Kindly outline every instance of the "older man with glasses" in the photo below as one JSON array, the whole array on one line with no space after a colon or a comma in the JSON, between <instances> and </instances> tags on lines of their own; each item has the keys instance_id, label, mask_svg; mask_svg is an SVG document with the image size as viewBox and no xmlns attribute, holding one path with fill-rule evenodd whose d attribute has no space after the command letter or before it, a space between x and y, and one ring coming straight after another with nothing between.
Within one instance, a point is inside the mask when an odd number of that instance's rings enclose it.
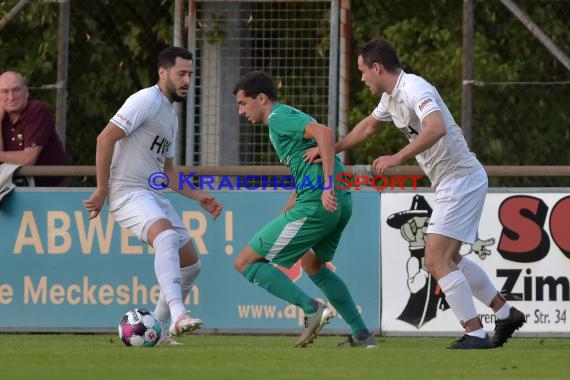
<instances>
[{"instance_id":1,"label":"older man with glasses","mask_svg":"<svg viewBox=\"0 0 570 380\"><path fill-rule=\"evenodd\" d=\"M63 145L56 132L52 115L47 105L39 100L29 99L29 91L21 74L11 71L0 74L0 163L9 163L21 165L71 165L71 160L65 151ZM60 177L36 177L34 181L36 186L62 186L67 184L68 179ZM16 184L26 185L24 178L16 179Z\"/></svg>"}]
</instances>

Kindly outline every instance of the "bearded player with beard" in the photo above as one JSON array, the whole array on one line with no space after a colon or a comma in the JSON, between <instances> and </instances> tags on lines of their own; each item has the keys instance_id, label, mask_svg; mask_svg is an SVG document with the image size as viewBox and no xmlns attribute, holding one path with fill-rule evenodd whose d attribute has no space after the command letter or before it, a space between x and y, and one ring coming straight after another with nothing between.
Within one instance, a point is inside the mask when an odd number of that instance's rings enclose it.
<instances>
[{"instance_id":1,"label":"bearded player with beard","mask_svg":"<svg viewBox=\"0 0 570 380\"><path fill-rule=\"evenodd\" d=\"M169 46L158 55L158 70L159 80L157 84L139 91L128 98L97 138L96 163L97 187L89 199L84 201L84 205L91 214L91 219L97 217L107 198L110 212L118 223L155 249L154 268L160 288L160 297L153 314L161 323L163 334L158 344L163 345L177 344L170 336L181 336L192 332L201 327L203 322L189 314L183 303L200 271L201 263L188 233L181 219L168 200L161 196L160 191L168 187L197 202L215 219L221 213L222 205L205 192L180 186L178 173L173 162L175 155L175 139L178 126L178 120L172 103L186 99L193 69L192 56L186 49ZM157 173L164 174L164 182L156 186L152 179Z\"/></svg>"}]
</instances>

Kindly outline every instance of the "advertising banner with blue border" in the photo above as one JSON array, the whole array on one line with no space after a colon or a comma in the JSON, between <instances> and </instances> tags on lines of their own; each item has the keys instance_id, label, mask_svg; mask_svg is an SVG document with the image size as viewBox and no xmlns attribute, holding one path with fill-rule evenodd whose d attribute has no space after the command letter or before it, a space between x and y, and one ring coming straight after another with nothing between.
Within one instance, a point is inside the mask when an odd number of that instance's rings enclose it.
<instances>
[{"instance_id":1,"label":"advertising banner with blue border","mask_svg":"<svg viewBox=\"0 0 570 380\"><path fill-rule=\"evenodd\" d=\"M527 322L519 333L531 335L568 335L570 331L570 197L567 192L556 192L532 191L517 193L496 190L487 194L476 243L462 245L460 253L481 266L499 291L506 297L509 303L527 314ZM434 279L426 270L423 263L426 231L435 200L433 192L382 194L381 202L382 268L382 331L388 334L458 335L462 333L462 328L447 304L444 295ZM475 299L477 310L486 330L493 331L495 323L495 315L490 308Z\"/></svg>"},{"instance_id":2,"label":"advertising banner with blue border","mask_svg":"<svg viewBox=\"0 0 570 380\"><path fill-rule=\"evenodd\" d=\"M152 310L158 298L159 290L154 273L154 251L117 225L105 208L99 217L91 221L81 202L90 196L88 189L59 191L18 189L5 197L0 206L0 330L25 331L114 330L123 314L134 307L145 307ZM204 329L219 330L295 332L301 329L303 318L301 310L276 298L250 283L235 270L233 264L235 257L254 233L278 214L289 196L289 192L273 191L226 191L213 194L225 206L221 215L215 222L196 203L173 192L164 193L182 217L202 261L202 271L192 292L186 301L188 310L205 321ZM331 266L347 283L366 323L377 330L380 322L379 197L377 192L353 192L354 202L353 216L344 234ZM298 262L290 269L280 268L310 295L323 299L322 292L307 278ZM349 331L347 326L338 315L327 328L328 331Z\"/></svg>"}]
</instances>

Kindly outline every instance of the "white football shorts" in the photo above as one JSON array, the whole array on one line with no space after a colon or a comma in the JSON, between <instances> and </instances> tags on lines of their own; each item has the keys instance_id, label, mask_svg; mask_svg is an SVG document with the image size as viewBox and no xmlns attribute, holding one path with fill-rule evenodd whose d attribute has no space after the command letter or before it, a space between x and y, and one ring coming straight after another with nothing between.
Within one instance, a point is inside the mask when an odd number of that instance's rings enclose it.
<instances>
[{"instance_id":1,"label":"white football shorts","mask_svg":"<svg viewBox=\"0 0 570 380\"><path fill-rule=\"evenodd\" d=\"M488 187L488 179L485 170L483 168L463 177L441 181L435 191L435 205L428 225L427 232L442 235L448 237L470 244L474 243L476 239L483 208Z\"/></svg>"},{"instance_id":2,"label":"white football shorts","mask_svg":"<svg viewBox=\"0 0 570 380\"><path fill-rule=\"evenodd\" d=\"M147 242L147 234L148 230L153 223L160 219L165 219L169 220L178 234L180 248L190 241L190 237L187 230L178 214L174 209L168 199L163 198L151 191L139 190L123 196L109 204L109 209L114 218L120 226L128 230L136 236L142 241Z\"/></svg>"}]
</instances>

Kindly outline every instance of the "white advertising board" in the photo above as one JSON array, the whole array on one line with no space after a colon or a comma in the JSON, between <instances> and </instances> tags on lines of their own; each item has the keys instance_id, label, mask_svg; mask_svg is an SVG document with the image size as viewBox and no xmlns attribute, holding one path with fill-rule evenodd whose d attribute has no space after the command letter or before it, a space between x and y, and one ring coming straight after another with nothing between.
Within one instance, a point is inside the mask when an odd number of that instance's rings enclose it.
<instances>
[{"instance_id":1,"label":"white advertising board","mask_svg":"<svg viewBox=\"0 0 570 380\"><path fill-rule=\"evenodd\" d=\"M505 295L509 302L527 314L527 323L519 333L527 335L569 335L570 330L570 196L566 193L545 193L537 192L515 193L499 193L491 192L487 195L478 232L478 241L472 245L464 244L461 248L461 253L481 265L497 288ZM381 202L381 238L382 296L381 330L388 335L456 335L462 333L462 328L445 301L444 296L434 280L423 267L425 232L434 202L434 194L430 192L398 193L382 193ZM475 300L476 307L486 330L494 330L495 316L490 308Z\"/></svg>"}]
</instances>

